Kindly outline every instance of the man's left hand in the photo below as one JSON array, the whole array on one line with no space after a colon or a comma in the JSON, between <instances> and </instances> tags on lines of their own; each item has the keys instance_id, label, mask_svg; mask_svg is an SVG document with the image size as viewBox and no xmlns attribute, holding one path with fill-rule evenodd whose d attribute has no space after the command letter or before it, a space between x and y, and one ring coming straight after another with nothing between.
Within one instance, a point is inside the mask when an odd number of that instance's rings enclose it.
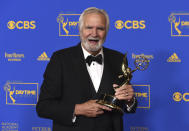
<instances>
[{"instance_id":1,"label":"man's left hand","mask_svg":"<svg viewBox=\"0 0 189 131\"><path fill-rule=\"evenodd\" d=\"M134 91L132 87L132 85L126 85L126 84L120 87L121 88L116 88L115 91L115 97L120 100L124 100L128 102L129 102L133 99L134 95ZM113 87L117 87L119 85L113 84Z\"/></svg>"}]
</instances>

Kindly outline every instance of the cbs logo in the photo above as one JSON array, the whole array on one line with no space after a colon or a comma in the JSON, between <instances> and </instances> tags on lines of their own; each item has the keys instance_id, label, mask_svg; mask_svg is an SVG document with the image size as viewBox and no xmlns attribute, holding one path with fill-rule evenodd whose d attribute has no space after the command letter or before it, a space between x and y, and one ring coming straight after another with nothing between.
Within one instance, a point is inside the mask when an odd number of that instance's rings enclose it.
<instances>
[{"instance_id":1,"label":"cbs logo","mask_svg":"<svg viewBox=\"0 0 189 131\"><path fill-rule=\"evenodd\" d=\"M35 29L36 28L35 21L16 21L18 22L13 21L9 21L7 24L7 27L12 30L12 29L16 29L14 28L19 29Z\"/></svg>"},{"instance_id":2,"label":"cbs logo","mask_svg":"<svg viewBox=\"0 0 189 131\"><path fill-rule=\"evenodd\" d=\"M173 100L178 102L182 100L182 99L187 102L189 101L189 93L186 93L182 94L179 92L175 92L173 95Z\"/></svg>"},{"instance_id":3,"label":"cbs logo","mask_svg":"<svg viewBox=\"0 0 189 131\"><path fill-rule=\"evenodd\" d=\"M127 29L145 29L146 28L145 21L143 20L139 21L135 20L130 21L132 20L128 20L124 22L121 20L117 20L115 23L115 27L118 29L122 29L124 27Z\"/></svg>"}]
</instances>

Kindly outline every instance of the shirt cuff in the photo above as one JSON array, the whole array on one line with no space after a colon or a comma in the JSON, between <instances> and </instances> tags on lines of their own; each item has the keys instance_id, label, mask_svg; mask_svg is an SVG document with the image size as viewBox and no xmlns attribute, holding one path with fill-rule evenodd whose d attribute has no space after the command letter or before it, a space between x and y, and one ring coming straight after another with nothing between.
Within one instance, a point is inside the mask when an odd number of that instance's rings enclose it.
<instances>
[{"instance_id":1,"label":"shirt cuff","mask_svg":"<svg viewBox=\"0 0 189 131\"><path fill-rule=\"evenodd\" d=\"M76 119L76 117L73 113L72 123L75 123Z\"/></svg>"},{"instance_id":2,"label":"shirt cuff","mask_svg":"<svg viewBox=\"0 0 189 131\"><path fill-rule=\"evenodd\" d=\"M127 104L126 103L126 108L128 112L130 112L136 103L136 99L137 98L133 97L133 102L130 106Z\"/></svg>"}]
</instances>

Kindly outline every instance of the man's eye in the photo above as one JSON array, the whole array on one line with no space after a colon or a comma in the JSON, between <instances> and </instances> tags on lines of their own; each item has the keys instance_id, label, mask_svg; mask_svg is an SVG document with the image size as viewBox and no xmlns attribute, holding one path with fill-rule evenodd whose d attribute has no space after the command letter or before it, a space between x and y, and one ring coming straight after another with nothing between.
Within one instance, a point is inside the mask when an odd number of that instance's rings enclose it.
<instances>
[{"instance_id":1,"label":"man's eye","mask_svg":"<svg viewBox=\"0 0 189 131\"><path fill-rule=\"evenodd\" d=\"M103 27L99 27L98 30L102 30L102 31L106 29Z\"/></svg>"},{"instance_id":2,"label":"man's eye","mask_svg":"<svg viewBox=\"0 0 189 131\"><path fill-rule=\"evenodd\" d=\"M92 27L86 27L86 29L92 29Z\"/></svg>"}]
</instances>

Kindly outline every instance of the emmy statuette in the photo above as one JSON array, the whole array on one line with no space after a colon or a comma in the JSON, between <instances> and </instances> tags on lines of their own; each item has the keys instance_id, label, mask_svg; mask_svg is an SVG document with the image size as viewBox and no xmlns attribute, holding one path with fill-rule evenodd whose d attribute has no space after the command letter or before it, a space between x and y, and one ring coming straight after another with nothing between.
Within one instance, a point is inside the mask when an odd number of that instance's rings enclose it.
<instances>
[{"instance_id":1,"label":"emmy statuette","mask_svg":"<svg viewBox=\"0 0 189 131\"><path fill-rule=\"evenodd\" d=\"M120 88L122 86L126 84L130 84L130 82L132 78L132 73L136 71L137 70L143 71L147 68L149 64L149 60L146 57L142 56L139 57L135 59L134 63L136 68L133 70L127 66L126 61L127 53L126 53L123 58L123 61L121 67L122 73L123 74L118 77L119 79L122 78L124 79L122 83L117 87L115 88ZM117 99L114 95L106 94L101 94L98 100L97 99L97 103L108 107L112 109L121 113L125 112L124 111L124 105L123 101Z\"/></svg>"}]
</instances>

